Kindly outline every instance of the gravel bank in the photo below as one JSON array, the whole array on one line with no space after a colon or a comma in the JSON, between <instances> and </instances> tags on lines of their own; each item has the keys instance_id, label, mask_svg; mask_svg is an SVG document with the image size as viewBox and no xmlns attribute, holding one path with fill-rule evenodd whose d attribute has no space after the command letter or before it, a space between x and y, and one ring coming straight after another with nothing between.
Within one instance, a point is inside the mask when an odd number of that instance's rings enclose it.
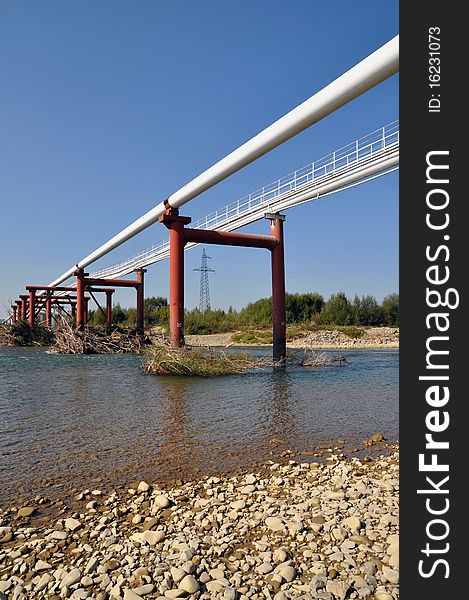
<instances>
[{"instance_id":1,"label":"gravel bank","mask_svg":"<svg viewBox=\"0 0 469 600\"><path fill-rule=\"evenodd\" d=\"M297 338L287 343L287 347L292 348L335 349L341 349L352 348L356 349L377 348L399 348L399 329L386 327L366 328L364 334L361 338L352 338L339 331L325 331L309 332L305 336ZM229 346L238 347L249 347L244 344L240 344L233 341L234 333L225 333L223 334L199 335L186 335L186 341L188 345L197 346L210 346L225 347ZM266 348L271 346L265 344Z\"/></svg>"},{"instance_id":2,"label":"gravel bank","mask_svg":"<svg viewBox=\"0 0 469 600\"><path fill-rule=\"evenodd\" d=\"M29 598L119 600L183 598L265 599L285 600L291 598L330 600L358 599L391 600L398 598L398 448L394 447L390 455L378 456L372 460L346 459L340 454L332 455L325 464L289 462L285 465L270 462L257 472L222 478L212 477L166 489L143 482L121 495L116 492L107 497L99 490L81 492L76 498L79 507L74 513L67 506L58 520L42 522L36 514L43 500L37 497L35 506L8 509L0 515L0 599L24 600Z\"/></svg>"}]
</instances>

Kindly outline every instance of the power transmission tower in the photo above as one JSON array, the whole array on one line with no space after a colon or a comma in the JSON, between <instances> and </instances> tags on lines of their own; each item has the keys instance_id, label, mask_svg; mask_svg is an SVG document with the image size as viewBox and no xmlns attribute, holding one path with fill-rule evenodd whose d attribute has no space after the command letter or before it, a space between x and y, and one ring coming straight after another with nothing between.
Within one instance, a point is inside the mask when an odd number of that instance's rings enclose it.
<instances>
[{"instance_id":1,"label":"power transmission tower","mask_svg":"<svg viewBox=\"0 0 469 600\"><path fill-rule=\"evenodd\" d=\"M208 273L216 271L208 267L207 260L212 258L206 254L205 249L203 249L201 261L201 267L193 270L196 271L200 271L201 274L200 279L200 288L199 311L202 313L210 309L210 303L209 280Z\"/></svg>"}]
</instances>

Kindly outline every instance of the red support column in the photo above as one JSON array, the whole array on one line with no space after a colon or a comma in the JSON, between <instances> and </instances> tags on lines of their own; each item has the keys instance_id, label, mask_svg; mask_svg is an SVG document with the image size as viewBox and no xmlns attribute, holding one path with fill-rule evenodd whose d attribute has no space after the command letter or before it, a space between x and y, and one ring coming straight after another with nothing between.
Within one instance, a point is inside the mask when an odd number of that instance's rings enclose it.
<instances>
[{"instance_id":1,"label":"red support column","mask_svg":"<svg viewBox=\"0 0 469 600\"><path fill-rule=\"evenodd\" d=\"M106 290L106 330L107 334L110 334L112 330L112 298L113 290Z\"/></svg>"},{"instance_id":2,"label":"red support column","mask_svg":"<svg viewBox=\"0 0 469 600\"><path fill-rule=\"evenodd\" d=\"M270 220L270 229L271 235L279 242L271 251L272 283L272 311L273 333L273 359L274 363L280 366L285 364L286 360L286 319L285 296L285 278L284 255L283 222L286 216L278 214L270 214L265 216Z\"/></svg>"},{"instance_id":3,"label":"red support column","mask_svg":"<svg viewBox=\"0 0 469 600\"><path fill-rule=\"evenodd\" d=\"M74 274L76 275L77 279L76 294L77 292L76 311L76 325L78 330L83 330L85 322L85 305L84 286L84 282L85 274L83 269L77 269Z\"/></svg>"},{"instance_id":4,"label":"red support column","mask_svg":"<svg viewBox=\"0 0 469 600\"><path fill-rule=\"evenodd\" d=\"M144 269L137 269L136 272L138 284L136 287L136 331L138 335L144 335L144 273L147 271Z\"/></svg>"},{"instance_id":5,"label":"red support column","mask_svg":"<svg viewBox=\"0 0 469 600\"><path fill-rule=\"evenodd\" d=\"M12 322L15 323L17 322L17 312L18 306L16 305L12 305L12 312L13 310L12 317Z\"/></svg>"},{"instance_id":6,"label":"red support column","mask_svg":"<svg viewBox=\"0 0 469 600\"><path fill-rule=\"evenodd\" d=\"M24 298L21 298L21 319L25 321L27 317L27 301L26 297L22 297Z\"/></svg>"},{"instance_id":7,"label":"red support column","mask_svg":"<svg viewBox=\"0 0 469 600\"><path fill-rule=\"evenodd\" d=\"M32 329L35 325L35 308L36 310L35 301L35 290L30 290L29 297L29 325Z\"/></svg>"},{"instance_id":8,"label":"red support column","mask_svg":"<svg viewBox=\"0 0 469 600\"><path fill-rule=\"evenodd\" d=\"M47 294L47 295L45 303L45 323L47 327L51 327L52 321L52 305L51 294Z\"/></svg>"},{"instance_id":9,"label":"red support column","mask_svg":"<svg viewBox=\"0 0 469 600\"><path fill-rule=\"evenodd\" d=\"M88 315L89 297L85 297L84 300L84 324L87 325L88 321Z\"/></svg>"},{"instance_id":10,"label":"red support column","mask_svg":"<svg viewBox=\"0 0 469 600\"><path fill-rule=\"evenodd\" d=\"M175 347L184 347L184 284L184 225L189 223L191 219L188 217L179 217L176 209L168 209L168 213L159 219L170 229L170 337L171 345Z\"/></svg>"}]
</instances>

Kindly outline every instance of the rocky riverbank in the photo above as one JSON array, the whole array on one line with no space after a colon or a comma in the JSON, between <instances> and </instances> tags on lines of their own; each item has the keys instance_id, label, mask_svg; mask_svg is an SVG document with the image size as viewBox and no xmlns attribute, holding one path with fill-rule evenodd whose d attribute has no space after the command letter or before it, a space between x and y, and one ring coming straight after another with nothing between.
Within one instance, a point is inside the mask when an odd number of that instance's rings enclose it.
<instances>
[{"instance_id":1,"label":"rocky riverbank","mask_svg":"<svg viewBox=\"0 0 469 600\"><path fill-rule=\"evenodd\" d=\"M399 348L399 329L388 327L370 327L363 329L363 335L359 337L352 337L338 330L321 330L313 332L304 332L286 343L288 348L334 349L346 349ZM235 342L236 333L226 333L222 334L202 335L186 335L186 343L193 346L240 347L246 347L246 344ZM259 343L255 346L270 346L270 344Z\"/></svg>"},{"instance_id":2,"label":"rocky riverbank","mask_svg":"<svg viewBox=\"0 0 469 600\"><path fill-rule=\"evenodd\" d=\"M222 478L210 477L164 489L142 482L122 493L103 494L100 490L84 490L77 495L74 510L65 506L58 519L49 520L40 514L44 500L38 496L33 506L13 507L0 513L0 599L23 600L31 598L118 600L183 598L265 599L285 600L291 598L330 600L360 599L391 600L398 598L398 469L398 449L397 445L385 456L346 459L339 451L324 463L269 463L256 471Z\"/></svg>"}]
</instances>

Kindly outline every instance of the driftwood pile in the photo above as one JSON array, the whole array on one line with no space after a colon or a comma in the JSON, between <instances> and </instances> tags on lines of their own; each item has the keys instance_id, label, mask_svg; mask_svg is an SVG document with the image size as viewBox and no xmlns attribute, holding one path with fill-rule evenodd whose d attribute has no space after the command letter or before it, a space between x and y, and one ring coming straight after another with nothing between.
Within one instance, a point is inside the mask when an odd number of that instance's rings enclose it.
<instances>
[{"instance_id":1,"label":"driftwood pile","mask_svg":"<svg viewBox=\"0 0 469 600\"><path fill-rule=\"evenodd\" d=\"M149 340L132 332L123 333L115 331L108 335L98 330L92 330L86 327L84 331L77 331L68 321L63 320L55 332L55 342L54 349L57 353L64 354L109 354L132 353L142 353Z\"/></svg>"}]
</instances>

